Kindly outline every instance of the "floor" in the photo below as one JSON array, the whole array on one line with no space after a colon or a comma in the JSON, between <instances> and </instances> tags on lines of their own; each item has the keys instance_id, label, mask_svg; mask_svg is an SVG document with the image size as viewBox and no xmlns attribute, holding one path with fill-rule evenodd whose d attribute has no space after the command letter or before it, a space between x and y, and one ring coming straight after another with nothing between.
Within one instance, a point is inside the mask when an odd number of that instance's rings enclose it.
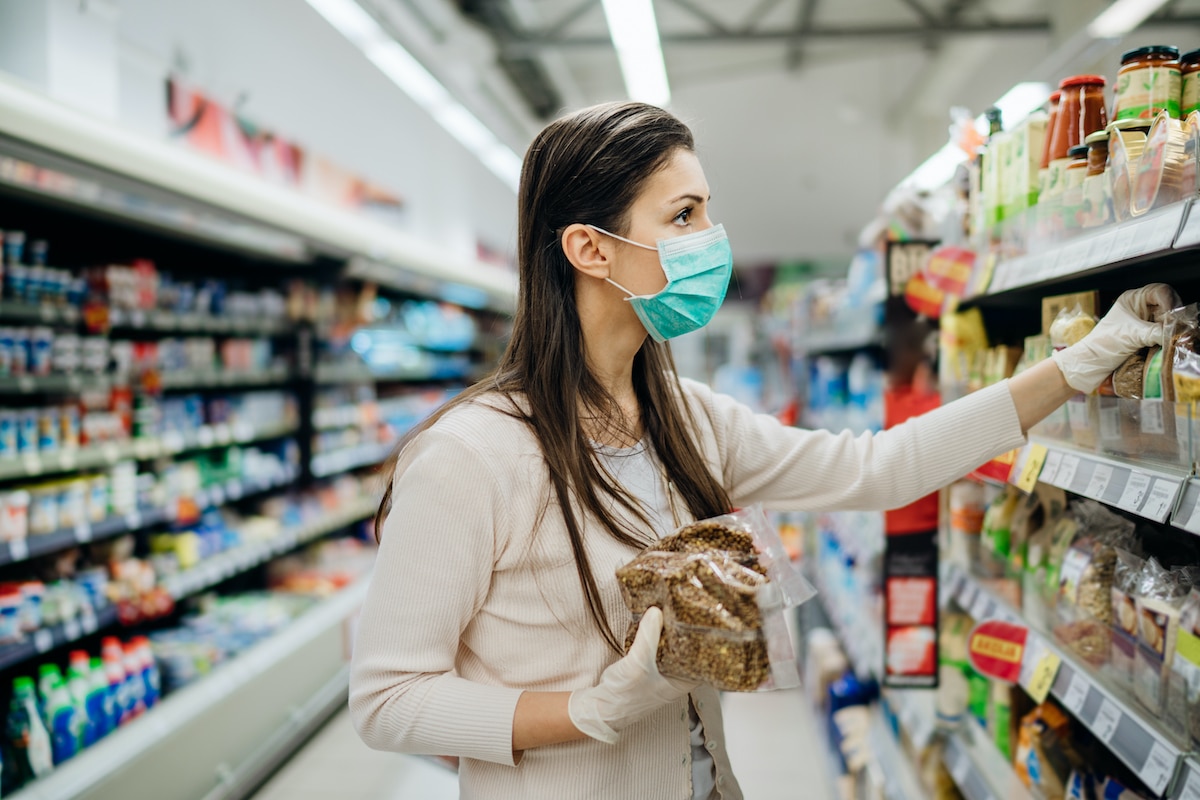
<instances>
[{"instance_id":1,"label":"floor","mask_svg":"<svg viewBox=\"0 0 1200 800\"><path fill-rule=\"evenodd\" d=\"M373 751L359 741L345 711L329 722L256 796L254 800L322 800L334 797L344 800L453 800L458 797L456 775L431 760ZM819 739L810 707L801 690L753 694L726 694L723 701L730 758L747 800L788 800L813 797L814 777L820 775L821 786L830 786L824 741Z\"/></svg>"}]
</instances>

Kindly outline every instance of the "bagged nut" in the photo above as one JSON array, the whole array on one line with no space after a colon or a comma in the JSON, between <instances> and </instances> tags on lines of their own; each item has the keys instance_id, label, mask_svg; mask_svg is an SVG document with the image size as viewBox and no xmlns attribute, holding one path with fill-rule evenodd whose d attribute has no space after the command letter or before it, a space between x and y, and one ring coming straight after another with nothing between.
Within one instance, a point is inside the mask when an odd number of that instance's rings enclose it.
<instances>
[{"instance_id":1,"label":"bagged nut","mask_svg":"<svg viewBox=\"0 0 1200 800\"><path fill-rule=\"evenodd\" d=\"M799 678L783 611L810 599L816 593L790 562L777 535L757 506L736 513L694 523L659 541L616 572L623 598L633 617L625 642L631 644L642 614L653 605L663 609L664 625L656 662L663 675L697 680L727 691L754 691L799 686Z\"/></svg>"}]
</instances>

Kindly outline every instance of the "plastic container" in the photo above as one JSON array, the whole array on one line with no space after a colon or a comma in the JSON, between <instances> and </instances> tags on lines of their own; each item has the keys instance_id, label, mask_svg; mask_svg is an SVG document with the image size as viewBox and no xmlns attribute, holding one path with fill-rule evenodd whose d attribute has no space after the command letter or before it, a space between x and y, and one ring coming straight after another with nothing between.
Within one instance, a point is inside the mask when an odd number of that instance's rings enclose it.
<instances>
[{"instance_id":1,"label":"plastic container","mask_svg":"<svg viewBox=\"0 0 1200 800\"><path fill-rule=\"evenodd\" d=\"M10 588L0 592L0 642L9 643L19 641L23 638L21 623L23 600L19 590Z\"/></svg>"},{"instance_id":2,"label":"plastic container","mask_svg":"<svg viewBox=\"0 0 1200 800\"><path fill-rule=\"evenodd\" d=\"M43 627L44 618L43 613L43 607L45 592L45 585L39 581L27 581L20 584L19 589L22 599L21 626L23 631L30 633Z\"/></svg>"},{"instance_id":3,"label":"plastic container","mask_svg":"<svg viewBox=\"0 0 1200 800\"><path fill-rule=\"evenodd\" d=\"M16 773L18 783L34 780L50 773L53 768L53 753L50 737L42 720L38 705L38 700L33 680L28 677L19 677L14 680L9 712L6 722L6 734L11 750L15 757L12 765L5 764L6 775L9 769Z\"/></svg>"},{"instance_id":4,"label":"plastic container","mask_svg":"<svg viewBox=\"0 0 1200 800\"><path fill-rule=\"evenodd\" d=\"M1134 176L1146 145L1147 137L1152 121L1139 119L1113 121L1108 127L1109 135L1109 157L1107 171L1108 183L1114 218L1119 221L1131 218L1133 214L1132 201Z\"/></svg>"},{"instance_id":5,"label":"plastic container","mask_svg":"<svg viewBox=\"0 0 1200 800\"><path fill-rule=\"evenodd\" d=\"M1129 51L1122 56L1116 87L1114 117L1119 120L1135 118L1152 119L1165 110L1175 119L1181 118L1182 84L1180 56L1178 49L1170 46L1148 46Z\"/></svg>"},{"instance_id":6,"label":"plastic container","mask_svg":"<svg viewBox=\"0 0 1200 800\"><path fill-rule=\"evenodd\" d=\"M25 539L29 532L29 521L30 493L24 490L16 490L6 494L3 498L3 503L0 509L0 541L10 542Z\"/></svg>"}]
</instances>

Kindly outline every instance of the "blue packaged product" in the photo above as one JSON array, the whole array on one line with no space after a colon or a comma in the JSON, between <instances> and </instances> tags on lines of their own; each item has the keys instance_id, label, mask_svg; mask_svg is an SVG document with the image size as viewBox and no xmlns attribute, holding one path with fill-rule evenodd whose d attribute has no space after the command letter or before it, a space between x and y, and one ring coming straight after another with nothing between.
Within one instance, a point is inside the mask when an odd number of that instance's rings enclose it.
<instances>
[{"instance_id":1,"label":"blue packaged product","mask_svg":"<svg viewBox=\"0 0 1200 800\"><path fill-rule=\"evenodd\" d=\"M22 263L26 236L24 232L20 231L8 231L3 236L5 263L9 268Z\"/></svg>"},{"instance_id":2,"label":"blue packaged product","mask_svg":"<svg viewBox=\"0 0 1200 800\"><path fill-rule=\"evenodd\" d=\"M45 266L48 262L48 241L39 239L33 240L30 244L30 263L37 266Z\"/></svg>"},{"instance_id":3,"label":"blue packaged product","mask_svg":"<svg viewBox=\"0 0 1200 800\"><path fill-rule=\"evenodd\" d=\"M116 699L110 688L102 659L98 657L91 657L89 662L90 672L89 676L88 707L89 715L93 721L97 738L102 738L116 728Z\"/></svg>"},{"instance_id":4,"label":"blue packaged product","mask_svg":"<svg viewBox=\"0 0 1200 800\"><path fill-rule=\"evenodd\" d=\"M29 343L29 350L28 371L35 375L44 376L51 373L54 337L52 329L44 327L37 327L30 332Z\"/></svg>"},{"instance_id":5,"label":"blue packaged product","mask_svg":"<svg viewBox=\"0 0 1200 800\"><path fill-rule=\"evenodd\" d=\"M5 281L5 289L8 296L17 301L22 301L25 297L29 275L29 268L19 264L10 264L6 266Z\"/></svg>"},{"instance_id":6,"label":"blue packaged product","mask_svg":"<svg viewBox=\"0 0 1200 800\"><path fill-rule=\"evenodd\" d=\"M61 431L61 413L57 407L48 407L37 411L38 449L42 452L51 452L58 449Z\"/></svg>"},{"instance_id":7,"label":"blue packaged product","mask_svg":"<svg viewBox=\"0 0 1200 800\"><path fill-rule=\"evenodd\" d=\"M18 415L16 411L8 410L0 410L0 458L12 458L19 452L18 443Z\"/></svg>"},{"instance_id":8,"label":"blue packaged product","mask_svg":"<svg viewBox=\"0 0 1200 800\"><path fill-rule=\"evenodd\" d=\"M64 681L58 667L52 664L43 664L40 669L39 692L41 696L43 717L50 735L54 762L56 766L68 760L77 753L77 745L82 731Z\"/></svg>"},{"instance_id":9,"label":"blue packaged product","mask_svg":"<svg viewBox=\"0 0 1200 800\"><path fill-rule=\"evenodd\" d=\"M20 376L28 373L29 355L29 337L27 329L15 328L12 331L11 374Z\"/></svg>"},{"instance_id":10,"label":"blue packaged product","mask_svg":"<svg viewBox=\"0 0 1200 800\"><path fill-rule=\"evenodd\" d=\"M37 409L26 409L18 412L17 437L17 450L20 455L37 454L39 444L39 413Z\"/></svg>"},{"instance_id":11,"label":"blue packaged product","mask_svg":"<svg viewBox=\"0 0 1200 800\"><path fill-rule=\"evenodd\" d=\"M0 328L0 375L9 375L13 373L13 349L14 345L13 332L11 328Z\"/></svg>"}]
</instances>

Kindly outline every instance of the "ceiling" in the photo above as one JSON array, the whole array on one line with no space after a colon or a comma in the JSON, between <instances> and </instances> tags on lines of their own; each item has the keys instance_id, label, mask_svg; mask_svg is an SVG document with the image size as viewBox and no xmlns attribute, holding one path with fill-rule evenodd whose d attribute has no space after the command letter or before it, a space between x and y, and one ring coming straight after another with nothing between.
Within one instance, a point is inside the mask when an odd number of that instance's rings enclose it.
<instances>
[{"instance_id":1,"label":"ceiling","mask_svg":"<svg viewBox=\"0 0 1200 800\"><path fill-rule=\"evenodd\" d=\"M974 117L1019 80L1052 80L1084 70L1114 75L1124 45L1152 43L1200 44L1200 0L1172 0L1145 26L1123 42L1091 43L1078 33L1107 3L1103 0L653 0L672 91L671 109L692 125L714 194L714 212L727 226L742 264L849 256L860 232L891 187L946 141L952 106L964 106ZM626 96L600 0L359 0L392 23L393 32L519 153L543 124L566 110Z\"/></svg>"}]
</instances>

